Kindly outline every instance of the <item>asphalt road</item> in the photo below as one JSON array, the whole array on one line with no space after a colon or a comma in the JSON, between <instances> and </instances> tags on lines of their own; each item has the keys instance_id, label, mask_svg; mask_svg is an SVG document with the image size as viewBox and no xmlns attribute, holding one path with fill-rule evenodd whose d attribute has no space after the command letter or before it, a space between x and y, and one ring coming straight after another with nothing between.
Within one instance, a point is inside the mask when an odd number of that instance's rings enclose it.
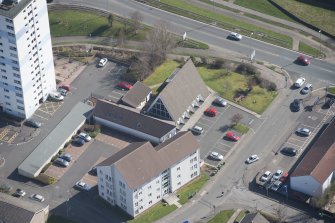
<instances>
[{"instance_id":1,"label":"asphalt road","mask_svg":"<svg viewBox=\"0 0 335 223\"><path fill-rule=\"evenodd\" d=\"M252 39L246 37L241 41L231 41L226 38L230 31L223 30L183 17L176 15L129 0L117 1L119 0L98 0L94 1L84 0L72 0L71 4L81 5L108 11L115 14L125 17L129 17L130 14L135 11L140 11L143 16L143 22L149 25L154 25L162 20L167 21L170 25L170 31L180 35L184 34L186 31L188 37L208 44L213 48L237 53L248 58L254 48L256 53L255 60L263 60L277 65L289 71L304 74L307 76L317 76L317 78L329 83L335 83L335 63L331 63L313 58L311 65L305 67L294 63L299 53ZM54 3L58 3L69 4L67 0L55 0Z\"/></svg>"}]
</instances>

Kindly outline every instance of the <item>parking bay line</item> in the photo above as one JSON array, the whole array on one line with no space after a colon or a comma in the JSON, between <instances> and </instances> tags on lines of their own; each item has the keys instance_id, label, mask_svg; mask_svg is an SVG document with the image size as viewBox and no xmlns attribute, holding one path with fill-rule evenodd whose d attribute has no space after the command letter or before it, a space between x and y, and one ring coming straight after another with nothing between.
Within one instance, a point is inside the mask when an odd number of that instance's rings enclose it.
<instances>
[{"instance_id":1,"label":"parking bay line","mask_svg":"<svg viewBox=\"0 0 335 223\"><path fill-rule=\"evenodd\" d=\"M302 147L293 143L287 142L285 143L288 144L289 144L299 148L300 148Z\"/></svg>"},{"instance_id":2,"label":"parking bay line","mask_svg":"<svg viewBox=\"0 0 335 223\"><path fill-rule=\"evenodd\" d=\"M293 138L289 138L288 141L291 139L296 141L301 142L303 143L307 141L308 140L302 140L292 137Z\"/></svg>"}]
</instances>

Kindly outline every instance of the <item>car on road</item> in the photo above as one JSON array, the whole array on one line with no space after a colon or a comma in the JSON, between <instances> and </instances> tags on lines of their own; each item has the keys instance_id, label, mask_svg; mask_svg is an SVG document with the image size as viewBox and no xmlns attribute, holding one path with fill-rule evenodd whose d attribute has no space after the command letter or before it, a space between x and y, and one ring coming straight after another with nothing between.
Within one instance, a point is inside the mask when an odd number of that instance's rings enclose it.
<instances>
[{"instance_id":1,"label":"car on road","mask_svg":"<svg viewBox=\"0 0 335 223\"><path fill-rule=\"evenodd\" d=\"M234 141L238 141L239 140L239 136L236 134L230 131L228 131L225 136L228 140Z\"/></svg>"},{"instance_id":2,"label":"car on road","mask_svg":"<svg viewBox=\"0 0 335 223\"><path fill-rule=\"evenodd\" d=\"M326 104L322 105L322 109L328 109L334 104L335 100L335 98L328 98L325 103Z\"/></svg>"},{"instance_id":3,"label":"car on road","mask_svg":"<svg viewBox=\"0 0 335 223\"><path fill-rule=\"evenodd\" d=\"M43 124L31 118L29 120L28 118L25 122L26 125L29 126L36 128L40 128L42 125Z\"/></svg>"},{"instance_id":4,"label":"car on road","mask_svg":"<svg viewBox=\"0 0 335 223\"><path fill-rule=\"evenodd\" d=\"M298 88L302 87L306 80L304 77L299 77L301 78L298 78L294 84L295 87Z\"/></svg>"},{"instance_id":5,"label":"car on road","mask_svg":"<svg viewBox=\"0 0 335 223\"><path fill-rule=\"evenodd\" d=\"M67 162L71 162L72 160L72 156L71 155L67 153L64 153L59 156L59 157L67 161Z\"/></svg>"},{"instance_id":6,"label":"car on road","mask_svg":"<svg viewBox=\"0 0 335 223\"><path fill-rule=\"evenodd\" d=\"M85 140L81 138L77 137L73 140L72 139L72 144L76 146L83 146L85 144Z\"/></svg>"},{"instance_id":7,"label":"car on road","mask_svg":"<svg viewBox=\"0 0 335 223\"><path fill-rule=\"evenodd\" d=\"M91 187L89 185L82 181L78 181L75 185L75 187L82 190L86 190L87 191L91 189Z\"/></svg>"},{"instance_id":8,"label":"car on road","mask_svg":"<svg viewBox=\"0 0 335 223\"><path fill-rule=\"evenodd\" d=\"M299 63L306 66L311 64L311 59L301 54L302 55L299 55L297 59L298 63Z\"/></svg>"},{"instance_id":9,"label":"car on road","mask_svg":"<svg viewBox=\"0 0 335 223\"><path fill-rule=\"evenodd\" d=\"M54 162L54 164L58 165L62 167L68 167L69 166L69 162L61 158L57 158Z\"/></svg>"},{"instance_id":10,"label":"car on road","mask_svg":"<svg viewBox=\"0 0 335 223\"><path fill-rule=\"evenodd\" d=\"M279 187L280 188L282 184L282 182L278 180L274 182L271 188L273 191L278 191Z\"/></svg>"},{"instance_id":11,"label":"car on road","mask_svg":"<svg viewBox=\"0 0 335 223\"><path fill-rule=\"evenodd\" d=\"M37 194L32 194L30 197L31 199L37 201L42 202L46 199L41 195Z\"/></svg>"},{"instance_id":12,"label":"car on road","mask_svg":"<svg viewBox=\"0 0 335 223\"><path fill-rule=\"evenodd\" d=\"M231 32L228 37L230 39L237 40L239 40L237 41L242 40L242 35L235 32Z\"/></svg>"},{"instance_id":13,"label":"car on road","mask_svg":"<svg viewBox=\"0 0 335 223\"><path fill-rule=\"evenodd\" d=\"M65 96L63 96L58 92L51 92L49 95L50 99L54 101L63 101L64 97Z\"/></svg>"},{"instance_id":14,"label":"car on road","mask_svg":"<svg viewBox=\"0 0 335 223\"><path fill-rule=\"evenodd\" d=\"M269 180L271 175L271 172L270 171L266 171L261 177L260 180L263 182L265 182Z\"/></svg>"},{"instance_id":15,"label":"car on road","mask_svg":"<svg viewBox=\"0 0 335 223\"><path fill-rule=\"evenodd\" d=\"M291 111L296 112L300 111L301 107L301 100L299 99L294 99L294 100L290 105Z\"/></svg>"},{"instance_id":16,"label":"car on road","mask_svg":"<svg viewBox=\"0 0 335 223\"><path fill-rule=\"evenodd\" d=\"M117 87L121 89L122 90L128 90L132 89L132 87L134 86L129 83L125 81L122 81L118 83Z\"/></svg>"},{"instance_id":17,"label":"car on road","mask_svg":"<svg viewBox=\"0 0 335 223\"><path fill-rule=\"evenodd\" d=\"M63 96L67 96L68 92L68 91L62 88L57 88L57 92L58 92Z\"/></svg>"},{"instance_id":18,"label":"car on road","mask_svg":"<svg viewBox=\"0 0 335 223\"><path fill-rule=\"evenodd\" d=\"M203 133L204 131L205 130L201 127L197 125L194 126L189 130L193 133L199 135Z\"/></svg>"},{"instance_id":19,"label":"car on road","mask_svg":"<svg viewBox=\"0 0 335 223\"><path fill-rule=\"evenodd\" d=\"M210 157L213 159L222 161L223 159L223 155L222 155L217 152L211 152Z\"/></svg>"},{"instance_id":20,"label":"car on road","mask_svg":"<svg viewBox=\"0 0 335 223\"><path fill-rule=\"evenodd\" d=\"M291 156L295 156L297 154L297 150L293 148L289 147L286 147L282 149L281 152L283 155Z\"/></svg>"},{"instance_id":21,"label":"car on road","mask_svg":"<svg viewBox=\"0 0 335 223\"><path fill-rule=\"evenodd\" d=\"M88 133L84 132L82 132L77 136L80 138L86 141L87 142L88 142L92 139L91 138Z\"/></svg>"},{"instance_id":22,"label":"car on road","mask_svg":"<svg viewBox=\"0 0 335 223\"><path fill-rule=\"evenodd\" d=\"M259 159L258 155L251 155L251 156L247 158L246 163L249 164L253 163L259 160Z\"/></svg>"},{"instance_id":23,"label":"car on road","mask_svg":"<svg viewBox=\"0 0 335 223\"><path fill-rule=\"evenodd\" d=\"M297 134L303 136L308 136L312 133L311 132L308 128L298 128L296 131Z\"/></svg>"},{"instance_id":24,"label":"car on road","mask_svg":"<svg viewBox=\"0 0 335 223\"><path fill-rule=\"evenodd\" d=\"M108 60L107 58L102 58L101 60L100 58L99 64L98 62L99 67L103 67L107 64Z\"/></svg>"},{"instance_id":25,"label":"car on road","mask_svg":"<svg viewBox=\"0 0 335 223\"><path fill-rule=\"evenodd\" d=\"M222 97L216 97L214 101L213 100L213 104L224 107L225 105L226 107L227 103Z\"/></svg>"},{"instance_id":26,"label":"car on road","mask_svg":"<svg viewBox=\"0 0 335 223\"><path fill-rule=\"evenodd\" d=\"M214 108L208 107L210 108L207 108L204 112L204 114L211 117L215 117L218 113L216 109Z\"/></svg>"},{"instance_id":27,"label":"car on road","mask_svg":"<svg viewBox=\"0 0 335 223\"><path fill-rule=\"evenodd\" d=\"M301 94L307 94L313 89L312 84L308 83L309 84L306 84L304 88L301 90Z\"/></svg>"},{"instance_id":28,"label":"car on road","mask_svg":"<svg viewBox=\"0 0 335 223\"><path fill-rule=\"evenodd\" d=\"M273 178L275 180L277 180L282 176L283 172L282 170L278 170L274 173Z\"/></svg>"},{"instance_id":29,"label":"car on road","mask_svg":"<svg viewBox=\"0 0 335 223\"><path fill-rule=\"evenodd\" d=\"M23 197L27 194L26 193L25 191L21 189L17 189L14 194L15 197Z\"/></svg>"}]
</instances>

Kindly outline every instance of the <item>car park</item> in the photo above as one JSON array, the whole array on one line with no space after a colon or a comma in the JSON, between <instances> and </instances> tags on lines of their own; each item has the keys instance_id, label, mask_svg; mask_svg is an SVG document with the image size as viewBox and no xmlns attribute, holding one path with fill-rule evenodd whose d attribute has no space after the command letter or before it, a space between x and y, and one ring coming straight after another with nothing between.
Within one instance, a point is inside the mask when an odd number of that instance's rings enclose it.
<instances>
[{"instance_id":1,"label":"car park","mask_svg":"<svg viewBox=\"0 0 335 223\"><path fill-rule=\"evenodd\" d=\"M301 55L298 56L297 61L301 64L306 66L311 64L311 59L301 54Z\"/></svg>"},{"instance_id":2,"label":"car park","mask_svg":"<svg viewBox=\"0 0 335 223\"><path fill-rule=\"evenodd\" d=\"M123 90L128 90L132 89L133 85L132 85L129 83L125 81L121 81L123 82L119 82L117 86L119 88Z\"/></svg>"},{"instance_id":3,"label":"car park","mask_svg":"<svg viewBox=\"0 0 335 223\"><path fill-rule=\"evenodd\" d=\"M279 191L277 190L281 187L282 183L282 182L278 180L274 182L271 188L271 190L275 191Z\"/></svg>"},{"instance_id":4,"label":"car park","mask_svg":"<svg viewBox=\"0 0 335 223\"><path fill-rule=\"evenodd\" d=\"M78 146L83 146L85 144L85 140L81 138L77 137L73 140L72 139L72 144Z\"/></svg>"},{"instance_id":5,"label":"car park","mask_svg":"<svg viewBox=\"0 0 335 223\"><path fill-rule=\"evenodd\" d=\"M75 187L82 190L86 190L87 191L91 189L91 187L89 185L82 181L78 181L75 185Z\"/></svg>"},{"instance_id":6,"label":"car park","mask_svg":"<svg viewBox=\"0 0 335 223\"><path fill-rule=\"evenodd\" d=\"M213 100L213 104L224 107L225 105L226 107L227 103L222 97L216 97L214 101Z\"/></svg>"},{"instance_id":7,"label":"car park","mask_svg":"<svg viewBox=\"0 0 335 223\"><path fill-rule=\"evenodd\" d=\"M196 125L194 126L190 129L192 133L199 135L203 133L204 131L205 130L201 127Z\"/></svg>"},{"instance_id":8,"label":"car park","mask_svg":"<svg viewBox=\"0 0 335 223\"><path fill-rule=\"evenodd\" d=\"M242 35L235 32L231 32L228 37L229 39L238 40L242 40Z\"/></svg>"},{"instance_id":9,"label":"car park","mask_svg":"<svg viewBox=\"0 0 335 223\"><path fill-rule=\"evenodd\" d=\"M212 107L208 108L207 108L204 113L206 115L211 117L215 117L217 114L218 113L216 109L214 108L210 108Z\"/></svg>"},{"instance_id":10,"label":"car park","mask_svg":"<svg viewBox=\"0 0 335 223\"><path fill-rule=\"evenodd\" d=\"M72 160L72 156L70 154L66 153L63 154L62 155L61 153L60 158L68 162L71 162Z\"/></svg>"},{"instance_id":11,"label":"car park","mask_svg":"<svg viewBox=\"0 0 335 223\"><path fill-rule=\"evenodd\" d=\"M54 101L62 101L64 99L64 95L63 97L59 92L51 92L49 95L50 99Z\"/></svg>"},{"instance_id":12,"label":"car park","mask_svg":"<svg viewBox=\"0 0 335 223\"><path fill-rule=\"evenodd\" d=\"M301 104L301 100L297 99L293 99L295 100L290 104L290 107L293 112L297 112L300 111Z\"/></svg>"},{"instance_id":13,"label":"car park","mask_svg":"<svg viewBox=\"0 0 335 223\"><path fill-rule=\"evenodd\" d=\"M62 88L57 88L57 92L58 92L63 96L67 96L68 92L68 91Z\"/></svg>"},{"instance_id":14,"label":"car park","mask_svg":"<svg viewBox=\"0 0 335 223\"><path fill-rule=\"evenodd\" d=\"M294 86L298 88L302 87L306 80L304 77L299 77L301 78L298 78L294 84Z\"/></svg>"},{"instance_id":15,"label":"car park","mask_svg":"<svg viewBox=\"0 0 335 223\"><path fill-rule=\"evenodd\" d=\"M311 132L308 128L298 128L296 131L297 134L303 136L308 136L312 133Z\"/></svg>"},{"instance_id":16,"label":"car park","mask_svg":"<svg viewBox=\"0 0 335 223\"><path fill-rule=\"evenodd\" d=\"M312 84L308 83L310 84L306 84L305 86L301 91L302 94L307 94L311 91L313 87L312 88Z\"/></svg>"},{"instance_id":17,"label":"car park","mask_svg":"<svg viewBox=\"0 0 335 223\"><path fill-rule=\"evenodd\" d=\"M91 138L88 133L84 132L82 132L77 136L80 138L86 141L87 142L88 142L92 139Z\"/></svg>"},{"instance_id":18,"label":"car park","mask_svg":"<svg viewBox=\"0 0 335 223\"><path fill-rule=\"evenodd\" d=\"M295 156L297 154L297 150L293 148L289 147L286 147L282 149L281 152L283 155L291 156Z\"/></svg>"},{"instance_id":19,"label":"car park","mask_svg":"<svg viewBox=\"0 0 335 223\"><path fill-rule=\"evenodd\" d=\"M61 158L57 158L54 162L54 164L58 165L62 167L68 167L69 166L69 162Z\"/></svg>"},{"instance_id":20,"label":"car park","mask_svg":"<svg viewBox=\"0 0 335 223\"><path fill-rule=\"evenodd\" d=\"M326 104L322 105L322 109L328 109L334 104L335 100L335 98L328 98L325 103Z\"/></svg>"},{"instance_id":21,"label":"car park","mask_svg":"<svg viewBox=\"0 0 335 223\"><path fill-rule=\"evenodd\" d=\"M266 171L261 177L260 180L263 182L265 182L269 180L271 175L271 172L270 171Z\"/></svg>"},{"instance_id":22,"label":"car park","mask_svg":"<svg viewBox=\"0 0 335 223\"><path fill-rule=\"evenodd\" d=\"M32 194L30 197L31 199L37 201L42 202L46 199L41 195L37 194Z\"/></svg>"},{"instance_id":23,"label":"car park","mask_svg":"<svg viewBox=\"0 0 335 223\"><path fill-rule=\"evenodd\" d=\"M66 90L68 92L70 92L71 88L71 86L66 84L61 84L63 85L59 85L58 88Z\"/></svg>"},{"instance_id":24,"label":"car park","mask_svg":"<svg viewBox=\"0 0 335 223\"><path fill-rule=\"evenodd\" d=\"M274 173L273 178L274 180L278 180L281 176L283 173L283 171L282 170L278 170Z\"/></svg>"},{"instance_id":25,"label":"car park","mask_svg":"<svg viewBox=\"0 0 335 223\"><path fill-rule=\"evenodd\" d=\"M259 159L258 155L251 155L251 156L247 158L246 163L249 164L253 163L259 160Z\"/></svg>"},{"instance_id":26,"label":"car park","mask_svg":"<svg viewBox=\"0 0 335 223\"><path fill-rule=\"evenodd\" d=\"M234 141L238 141L239 140L239 136L236 134L230 131L228 131L225 136L228 140Z\"/></svg>"},{"instance_id":27,"label":"car park","mask_svg":"<svg viewBox=\"0 0 335 223\"><path fill-rule=\"evenodd\" d=\"M17 189L14 194L15 197L23 197L27 194L26 193L25 191L21 189Z\"/></svg>"},{"instance_id":28,"label":"car park","mask_svg":"<svg viewBox=\"0 0 335 223\"><path fill-rule=\"evenodd\" d=\"M35 120L30 118L31 119L27 119L25 122L26 125L29 126L36 128L39 128L43 125L41 123Z\"/></svg>"},{"instance_id":29,"label":"car park","mask_svg":"<svg viewBox=\"0 0 335 223\"><path fill-rule=\"evenodd\" d=\"M223 155L222 155L217 152L211 152L210 157L215 160L218 160L222 161L223 159Z\"/></svg>"},{"instance_id":30,"label":"car park","mask_svg":"<svg viewBox=\"0 0 335 223\"><path fill-rule=\"evenodd\" d=\"M103 67L107 64L108 60L107 58L104 58L100 59L100 60L98 64L100 67Z\"/></svg>"}]
</instances>

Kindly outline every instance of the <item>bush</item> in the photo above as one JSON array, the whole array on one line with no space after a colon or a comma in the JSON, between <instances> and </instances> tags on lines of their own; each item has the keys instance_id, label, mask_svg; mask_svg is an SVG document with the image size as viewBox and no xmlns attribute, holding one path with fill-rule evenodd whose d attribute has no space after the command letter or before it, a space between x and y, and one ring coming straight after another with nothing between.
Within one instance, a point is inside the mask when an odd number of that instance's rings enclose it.
<instances>
[{"instance_id":1,"label":"bush","mask_svg":"<svg viewBox=\"0 0 335 223\"><path fill-rule=\"evenodd\" d=\"M245 75L255 75L259 72L257 72L257 68L254 66L250 64L243 63L238 65L235 71L238 73Z\"/></svg>"},{"instance_id":2,"label":"bush","mask_svg":"<svg viewBox=\"0 0 335 223\"><path fill-rule=\"evenodd\" d=\"M215 59L213 63L211 64L210 68L213 69L220 69L224 68L226 63L224 59L220 58L216 58L218 59Z\"/></svg>"}]
</instances>

